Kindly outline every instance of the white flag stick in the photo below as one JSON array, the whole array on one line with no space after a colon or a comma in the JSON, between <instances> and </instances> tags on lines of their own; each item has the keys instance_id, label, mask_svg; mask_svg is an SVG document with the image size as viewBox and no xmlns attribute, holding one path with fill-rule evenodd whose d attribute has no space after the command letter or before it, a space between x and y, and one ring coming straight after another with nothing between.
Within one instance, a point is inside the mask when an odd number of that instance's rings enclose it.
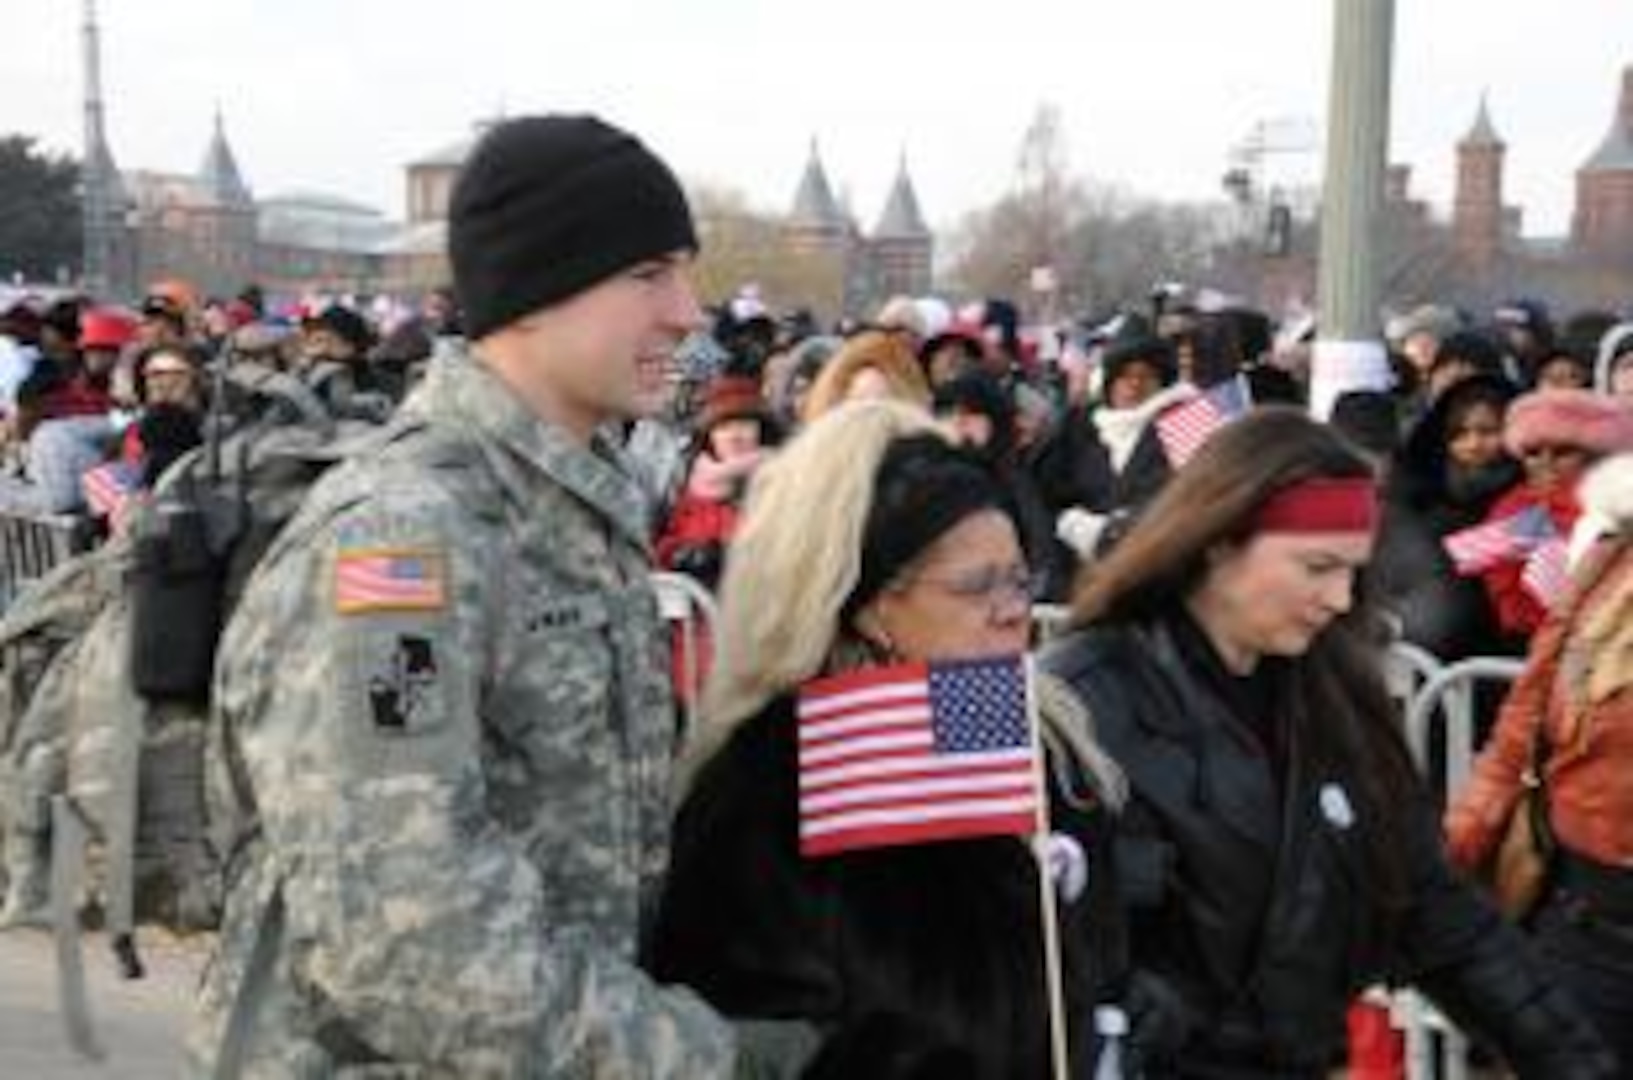
<instances>
[{"instance_id":1,"label":"white flag stick","mask_svg":"<svg viewBox=\"0 0 1633 1080\"><path fill-rule=\"evenodd\" d=\"M1035 684L1034 659L1029 655L1024 658L1026 708L1034 771L1036 818L1032 847L1037 869L1053 1072L1054 1080L1070 1080L1068 1042L1055 892L1048 856L1050 830L1043 750Z\"/></svg>"}]
</instances>

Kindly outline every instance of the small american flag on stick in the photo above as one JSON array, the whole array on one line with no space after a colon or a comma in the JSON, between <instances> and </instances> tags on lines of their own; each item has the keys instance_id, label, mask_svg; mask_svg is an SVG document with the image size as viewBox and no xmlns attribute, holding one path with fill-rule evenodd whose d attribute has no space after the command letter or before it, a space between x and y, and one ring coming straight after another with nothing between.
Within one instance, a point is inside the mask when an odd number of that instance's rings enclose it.
<instances>
[{"instance_id":1,"label":"small american flag on stick","mask_svg":"<svg viewBox=\"0 0 1633 1080\"><path fill-rule=\"evenodd\" d=\"M1172 468L1178 469L1188 461L1213 433L1230 421L1244 414L1251 406L1251 397L1245 378L1238 376L1210 387L1191 400L1171 407L1158 416L1155 422L1159 439Z\"/></svg>"},{"instance_id":2,"label":"small american flag on stick","mask_svg":"<svg viewBox=\"0 0 1633 1080\"><path fill-rule=\"evenodd\" d=\"M1542 542L1528 557L1521 575L1521 586L1544 607L1551 611L1556 608L1570 587L1571 582L1566 541L1556 536Z\"/></svg>"},{"instance_id":3,"label":"small american flag on stick","mask_svg":"<svg viewBox=\"0 0 1633 1080\"><path fill-rule=\"evenodd\" d=\"M120 460L105 463L86 471L81 478L81 486L87 508L93 517L115 517L139 489L139 473L133 464Z\"/></svg>"},{"instance_id":4,"label":"small american flag on stick","mask_svg":"<svg viewBox=\"0 0 1633 1080\"><path fill-rule=\"evenodd\" d=\"M797 707L801 853L812 858L857 849L996 835L1028 835L1037 829L1039 814L1036 750L1028 706L1027 671L1018 658L867 668L805 684Z\"/></svg>"},{"instance_id":5,"label":"small american flag on stick","mask_svg":"<svg viewBox=\"0 0 1633 1080\"><path fill-rule=\"evenodd\" d=\"M1540 506L1531 506L1514 514L1453 533L1444 539L1443 546L1452 560L1457 574L1465 577L1477 575L1503 562L1514 562L1527 557L1545 541L1556 536L1557 532L1546 510Z\"/></svg>"}]
</instances>

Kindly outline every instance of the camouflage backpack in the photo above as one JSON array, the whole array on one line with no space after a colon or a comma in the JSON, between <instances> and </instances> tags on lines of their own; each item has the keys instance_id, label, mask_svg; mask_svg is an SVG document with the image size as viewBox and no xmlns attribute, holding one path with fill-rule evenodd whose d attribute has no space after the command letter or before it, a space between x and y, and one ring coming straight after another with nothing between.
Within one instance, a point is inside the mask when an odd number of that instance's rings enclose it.
<instances>
[{"instance_id":1,"label":"camouflage backpack","mask_svg":"<svg viewBox=\"0 0 1633 1080\"><path fill-rule=\"evenodd\" d=\"M122 535L43 580L0 626L0 647L33 611L68 611L50 621L52 651L0 653L0 683L9 710L0 723L0 838L12 874L0 923L53 925L59 938L62 1009L71 1042L88 1056L99 1056L84 993L78 936L86 899L99 907L121 968L132 979L143 973L134 930L148 924L185 932L214 929L219 919L221 859L207 821L204 778L210 676L219 632L256 563L318 478L357 443L382 431L377 425L338 418L292 376L245 365L217 384L218 401L234 401L235 423L212 417L216 435L170 468Z\"/></svg>"}]
</instances>

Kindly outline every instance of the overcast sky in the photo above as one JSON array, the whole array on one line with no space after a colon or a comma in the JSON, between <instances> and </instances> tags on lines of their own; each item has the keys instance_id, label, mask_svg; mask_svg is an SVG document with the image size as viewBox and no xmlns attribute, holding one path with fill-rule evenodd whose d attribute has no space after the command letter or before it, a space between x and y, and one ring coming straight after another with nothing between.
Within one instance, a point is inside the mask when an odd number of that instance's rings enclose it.
<instances>
[{"instance_id":1,"label":"overcast sky","mask_svg":"<svg viewBox=\"0 0 1633 1080\"><path fill-rule=\"evenodd\" d=\"M1021 133L1041 101L1062 109L1073 171L1156 197L1216 198L1231 148L1267 120L1292 135L1321 133L1330 61L1332 0L1003 0L981 4L835 0L800 5L756 0L100 0L110 143L121 166L189 172L199 164L218 102L247 180L259 196L297 188L347 195L402 215L402 164L465 135L473 121L500 111L595 110L636 130L689 178L731 184L765 209L785 209L815 135L832 179L871 227L904 148L928 219L941 226L1005 190ZM1414 188L1446 212L1454 152L1485 91L1508 151L1507 200L1525 207L1528 235L1566 230L1576 169L1608 132L1623 67L1633 63L1633 4L1620 0L1397 0L1391 157L1414 165ZM0 0L5 56L0 62L0 131L34 133L56 148L80 147L80 0ZM1320 159L1304 150L1269 156L1271 180L1318 177Z\"/></svg>"}]
</instances>

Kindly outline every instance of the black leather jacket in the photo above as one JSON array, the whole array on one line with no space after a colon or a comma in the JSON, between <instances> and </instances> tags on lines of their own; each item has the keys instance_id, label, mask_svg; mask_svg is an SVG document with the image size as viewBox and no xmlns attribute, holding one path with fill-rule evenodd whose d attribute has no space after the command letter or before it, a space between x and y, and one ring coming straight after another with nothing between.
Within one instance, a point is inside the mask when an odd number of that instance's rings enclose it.
<instances>
[{"instance_id":1,"label":"black leather jacket","mask_svg":"<svg viewBox=\"0 0 1633 1080\"><path fill-rule=\"evenodd\" d=\"M1607 1052L1563 992L1544 983L1522 937L1452 871L1441 852L1437 820L1427 798L1400 807L1408 892L1400 917L1386 922L1361 844L1369 825L1351 777L1313 770L1300 754L1297 722L1288 725L1280 776L1264 746L1232 713L1178 645L1178 627L1161 623L1082 630L1051 647L1042 665L1074 687L1092 711L1102 743L1127 772L1133 794L1115 845L1118 878L1129 909L1133 1012L1163 1014L1136 1018L1136 1035L1145 1042L1146 1077L1321 1078L1344 1051L1346 1007L1361 988L1378 981L1416 983L1463 1027L1490 1039L1522 1077L1572 1078L1616 1076Z\"/></svg>"}]
</instances>

